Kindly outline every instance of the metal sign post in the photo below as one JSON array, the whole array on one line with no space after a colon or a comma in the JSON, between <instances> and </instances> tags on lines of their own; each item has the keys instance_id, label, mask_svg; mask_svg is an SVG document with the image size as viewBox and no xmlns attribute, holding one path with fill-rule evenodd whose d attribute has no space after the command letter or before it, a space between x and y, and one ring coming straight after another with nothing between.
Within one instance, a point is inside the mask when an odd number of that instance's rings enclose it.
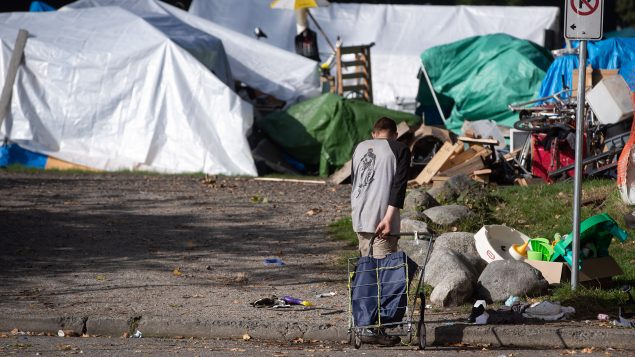
<instances>
[{"instance_id":1,"label":"metal sign post","mask_svg":"<svg viewBox=\"0 0 635 357\"><path fill-rule=\"evenodd\" d=\"M579 47L578 85L576 119L575 171L574 182L573 221L572 263L571 286L573 290L577 289L579 270L580 234L582 181L583 169L582 165L585 122L586 63L587 51L587 40L598 40L602 38L604 0L565 0L565 39L580 40Z\"/></svg>"}]
</instances>

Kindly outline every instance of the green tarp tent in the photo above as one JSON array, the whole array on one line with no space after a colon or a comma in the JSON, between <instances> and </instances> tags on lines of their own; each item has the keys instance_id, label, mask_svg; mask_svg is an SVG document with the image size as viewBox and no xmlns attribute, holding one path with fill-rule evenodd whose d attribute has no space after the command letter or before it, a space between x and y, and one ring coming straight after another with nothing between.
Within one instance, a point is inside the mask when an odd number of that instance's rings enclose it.
<instances>
[{"instance_id":1,"label":"green tarp tent","mask_svg":"<svg viewBox=\"0 0 635 357\"><path fill-rule=\"evenodd\" d=\"M285 111L277 112L271 114L257 122L258 126L278 145L295 159L310 167L319 168L320 176L326 176L349 160L356 144L370 137L372 126L377 119L384 116L394 119L398 123L405 121L410 125L421 123L421 118L412 114L395 111L373 105L360 100L345 99L332 93L323 95L294 105Z\"/></svg>"},{"instance_id":2,"label":"green tarp tent","mask_svg":"<svg viewBox=\"0 0 635 357\"><path fill-rule=\"evenodd\" d=\"M530 100L536 96L547 70L553 59L547 50L529 41L521 40L505 34L482 35L431 48L422 53L421 59L425 66L435 91L445 98L446 103L455 102L446 124L448 129L458 134L465 120L473 121L485 119L495 120L499 125L512 127L518 116L507 108L509 104ZM417 97L422 106L434 105L423 76L420 81L420 89Z\"/></svg>"}]
</instances>

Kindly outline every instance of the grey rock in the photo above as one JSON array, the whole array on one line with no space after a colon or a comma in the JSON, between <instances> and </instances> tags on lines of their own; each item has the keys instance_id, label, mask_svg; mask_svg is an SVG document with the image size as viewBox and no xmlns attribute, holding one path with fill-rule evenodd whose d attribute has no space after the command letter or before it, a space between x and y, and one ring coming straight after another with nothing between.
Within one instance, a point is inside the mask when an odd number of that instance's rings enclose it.
<instances>
[{"instance_id":1,"label":"grey rock","mask_svg":"<svg viewBox=\"0 0 635 357\"><path fill-rule=\"evenodd\" d=\"M422 265L426 257L428 249L428 241L420 240L418 245L414 239L410 239L401 238L399 241L399 249L405 252L407 255L409 257L419 265Z\"/></svg>"},{"instance_id":2,"label":"grey rock","mask_svg":"<svg viewBox=\"0 0 635 357\"><path fill-rule=\"evenodd\" d=\"M478 187L478 183L477 183L466 175L460 174L462 175L456 175L449 178L444 184L444 186L448 186L460 193L468 191L476 187Z\"/></svg>"},{"instance_id":3,"label":"grey rock","mask_svg":"<svg viewBox=\"0 0 635 357\"><path fill-rule=\"evenodd\" d=\"M488 264L478 279L477 290L479 296L489 301L498 302L505 301L510 295L519 296L534 296L540 294L546 290L548 283L539 271L528 264L524 262L515 260L497 260Z\"/></svg>"},{"instance_id":4,"label":"grey rock","mask_svg":"<svg viewBox=\"0 0 635 357\"><path fill-rule=\"evenodd\" d=\"M401 221L400 230L405 233L408 232L414 232L416 231L422 233L429 233L428 227L426 223L421 221L409 218L402 218Z\"/></svg>"},{"instance_id":5,"label":"grey rock","mask_svg":"<svg viewBox=\"0 0 635 357\"><path fill-rule=\"evenodd\" d=\"M477 272L467 260L465 255L443 247L435 247L426 268L424 280L426 283L434 287L431 297L431 302L436 305L444 306L457 306L462 304L469 300L473 294L475 282L477 277Z\"/></svg>"},{"instance_id":6,"label":"grey rock","mask_svg":"<svg viewBox=\"0 0 635 357\"><path fill-rule=\"evenodd\" d=\"M404 203L404 211L419 212L432 207L438 206L439 204L433 197L426 192L422 190L418 189L414 189L409 192L406 197Z\"/></svg>"},{"instance_id":7,"label":"grey rock","mask_svg":"<svg viewBox=\"0 0 635 357\"><path fill-rule=\"evenodd\" d=\"M474 238L475 234L468 232L448 232L440 235L436 238L435 243L435 247L442 247L453 250L457 252L469 255L480 256L476 248Z\"/></svg>"},{"instance_id":8,"label":"grey rock","mask_svg":"<svg viewBox=\"0 0 635 357\"><path fill-rule=\"evenodd\" d=\"M416 211L402 211L401 214L401 219L405 219L406 218L419 221L423 221L427 220L427 217L422 213L424 212Z\"/></svg>"},{"instance_id":9,"label":"grey rock","mask_svg":"<svg viewBox=\"0 0 635 357\"><path fill-rule=\"evenodd\" d=\"M434 244L436 249L437 248L443 247L463 254L471 265L476 269L479 275L484 269L487 264L487 262L481 258L476 248L474 238L474 233L466 232L449 232L441 234L437 237Z\"/></svg>"},{"instance_id":10,"label":"grey rock","mask_svg":"<svg viewBox=\"0 0 635 357\"><path fill-rule=\"evenodd\" d=\"M447 205L443 206L439 206L430 208L422 212L434 223L442 225L450 225L455 223L470 216L472 213L469 208L461 205Z\"/></svg>"},{"instance_id":11,"label":"grey rock","mask_svg":"<svg viewBox=\"0 0 635 357\"><path fill-rule=\"evenodd\" d=\"M460 194L460 192L456 190L452 187L444 184L445 185L430 188L427 192L434 199L438 202L443 203L449 203L454 201Z\"/></svg>"}]
</instances>

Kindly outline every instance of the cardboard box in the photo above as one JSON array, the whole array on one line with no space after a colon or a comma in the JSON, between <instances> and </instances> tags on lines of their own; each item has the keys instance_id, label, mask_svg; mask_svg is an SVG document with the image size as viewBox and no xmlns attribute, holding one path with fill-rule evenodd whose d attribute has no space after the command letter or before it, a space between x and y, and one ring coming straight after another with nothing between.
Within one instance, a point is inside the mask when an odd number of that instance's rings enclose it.
<instances>
[{"instance_id":1,"label":"cardboard box","mask_svg":"<svg viewBox=\"0 0 635 357\"><path fill-rule=\"evenodd\" d=\"M578 281L582 282L607 278L623 274L622 270L614 259L610 257L593 258L583 260L582 267L578 276ZM570 281L571 272L568 264L561 262L551 262L527 260L524 261L540 271L545 279L551 284L557 284L566 281Z\"/></svg>"}]
</instances>

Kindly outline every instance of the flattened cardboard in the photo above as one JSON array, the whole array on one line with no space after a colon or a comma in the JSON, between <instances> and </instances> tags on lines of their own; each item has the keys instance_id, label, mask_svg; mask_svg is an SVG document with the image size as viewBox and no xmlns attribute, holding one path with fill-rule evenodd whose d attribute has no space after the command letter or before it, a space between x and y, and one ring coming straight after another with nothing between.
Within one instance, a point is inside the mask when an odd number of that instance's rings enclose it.
<instances>
[{"instance_id":1,"label":"flattened cardboard","mask_svg":"<svg viewBox=\"0 0 635 357\"><path fill-rule=\"evenodd\" d=\"M583 260L582 267L578 276L578 281L582 282L587 281L612 277L623 274L622 270L614 259L610 257L606 257L587 259ZM550 262L526 260L525 262L532 266L540 271L549 284L557 284L566 281L570 281L571 272L569 267L566 263L558 262Z\"/></svg>"}]
</instances>

